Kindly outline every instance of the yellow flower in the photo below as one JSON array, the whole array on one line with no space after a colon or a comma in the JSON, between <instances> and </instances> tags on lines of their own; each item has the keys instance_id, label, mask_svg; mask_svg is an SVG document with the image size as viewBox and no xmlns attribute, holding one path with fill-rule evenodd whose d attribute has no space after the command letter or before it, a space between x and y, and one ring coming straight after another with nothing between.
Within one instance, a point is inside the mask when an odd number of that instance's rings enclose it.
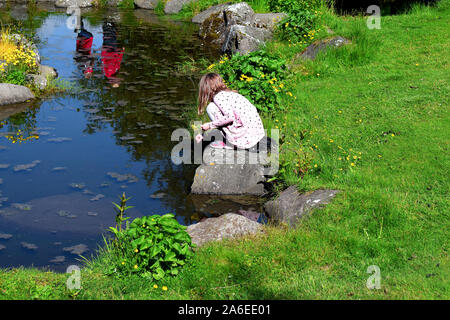
<instances>
[{"instance_id":1,"label":"yellow flower","mask_svg":"<svg viewBox=\"0 0 450 320\"><path fill-rule=\"evenodd\" d=\"M124 265L125 263L123 260L121 264Z\"/></svg>"},{"instance_id":2,"label":"yellow flower","mask_svg":"<svg viewBox=\"0 0 450 320\"><path fill-rule=\"evenodd\" d=\"M351 166L355 166L355 162L354 164L352 161Z\"/></svg>"},{"instance_id":3,"label":"yellow flower","mask_svg":"<svg viewBox=\"0 0 450 320\"><path fill-rule=\"evenodd\" d=\"M154 283L153 288L157 289L158 287L159 286L155 284Z\"/></svg>"},{"instance_id":4,"label":"yellow flower","mask_svg":"<svg viewBox=\"0 0 450 320\"><path fill-rule=\"evenodd\" d=\"M136 253L140 252L139 251L137 248L133 251Z\"/></svg>"},{"instance_id":5,"label":"yellow flower","mask_svg":"<svg viewBox=\"0 0 450 320\"><path fill-rule=\"evenodd\" d=\"M168 287L167 289L167 286L163 286L162 289L163 291L167 291Z\"/></svg>"},{"instance_id":6,"label":"yellow flower","mask_svg":"<svg viewBox=\"0 0 450 320\"><path fill-rule=\"evenodd\" d=\"M138 265L134 265L134 269L137 269L138 267Z\"/></svg>"}]
</instances>

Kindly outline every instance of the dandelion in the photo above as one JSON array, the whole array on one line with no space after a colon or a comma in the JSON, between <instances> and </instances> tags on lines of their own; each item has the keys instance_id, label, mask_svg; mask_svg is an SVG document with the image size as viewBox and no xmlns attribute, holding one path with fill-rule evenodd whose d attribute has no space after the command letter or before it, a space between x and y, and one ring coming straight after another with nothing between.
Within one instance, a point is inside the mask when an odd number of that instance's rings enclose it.
<instances>
[{"instance_id":1,"label":"dandelion","mask_svg":"<svg viewBox=\"0 0 450 320\"><path fill-rule=\"evenodd\" d=\"M351 166L355 166L355 162L354 164L352 161Z\"/></svg>"},{"instance_id":2,"label":"dandelion","mask_svg":"<svg viewBox=\"0 0 450 320\"><path fill-rule=\"evenodd\" d=\"M157 283L156 285L155 283L153 286L154 289L157 289L158 287Z\"/></svg>"},{"instance_id":3,"label":"dandelion","mask_svg":"<svg viewBox=\"0 0 450 320\"><path fill-rule=\"evenodd\" d=\"M162 289L163 291L167 291L168 290L167 286L163 286Z\"/></svg>"}]
</instances>

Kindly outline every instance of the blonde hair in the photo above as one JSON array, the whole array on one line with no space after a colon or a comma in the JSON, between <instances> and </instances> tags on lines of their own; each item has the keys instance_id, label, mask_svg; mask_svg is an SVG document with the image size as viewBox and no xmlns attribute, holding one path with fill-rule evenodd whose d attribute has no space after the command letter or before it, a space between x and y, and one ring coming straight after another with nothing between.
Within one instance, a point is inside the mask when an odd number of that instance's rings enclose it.
<instances>
[{"instance_id":1,"label":"blonde hair","mask_svg":"<svg viewBox=\"0 0 450 320\"><path fill-rule=\"evenodd\" d=\"M214 96L221 91L231 91L225 84L222 78L219 74L215 73L209 73L202 76L199 84L198 107L198 113L199 115L203 114L208 103L212 102Z\"/></svg>"}]
</instances>

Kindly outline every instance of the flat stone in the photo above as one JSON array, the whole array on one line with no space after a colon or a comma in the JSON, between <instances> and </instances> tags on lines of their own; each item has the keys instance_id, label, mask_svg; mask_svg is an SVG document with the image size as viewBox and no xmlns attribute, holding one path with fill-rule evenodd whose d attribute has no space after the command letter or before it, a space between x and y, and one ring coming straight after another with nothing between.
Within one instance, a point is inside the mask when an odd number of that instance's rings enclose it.
<instances>
[{"instance_id":1,"label":"flat stone","mask_svg":"<svg viewBox=\"0 0 450 320\"><path fill-rule=\"evenodd\" d=\"M64 251L72 253L70 254L81 255L89 250L88 246L84 244L77 244L79 245L70 246L72 247L67 247L63 248L63 252Z\"/></svg>"},{"instance_id":2,"label":"flat stone","mask_svg":"<svg viewBox=\"0 0 450 320\"><path fill-rule=\"evenodd\" d=\"M331 201L339 191L337 190L318 190L301 194L297 190L297 186L292 186L281 192L278 198L267 202L264 206L264 208L269 218L276 222L282 223L286 223L288 226L293 227L298 223L300 219L307 215L311 210L327 204Z\"/></svg>"},{"instance_id":3,"label":"flat stone","mask_svg":"<svg viewBox=\"0 0 450 320\"><path fill-rule=\"evenodd\" d=\"M266 170L265 165L267 162L267 157L262 153L252 153L245 150L237 150L216 149L209 146L203 151L203 163L196 170L191 190L193 194L241 195L261 195L265 194L264 183L266 180L265 176Z\"/></svg>"},{"instance_id":4,"label":"flat stone","mask_svg":"<svg viewBox=\"0 0 450 320\"><path fill-rule=\"evenodd\" d=\"M11 234L4 233L0 233L0 239L5 240L7 240L13 237Z\"/></svg>"},{"instance_id":5,"label":"flat stone","mask_svg":"<svg viewBox=\"0 0 450 320\"><path fill-rule=\"evenodd\" d=\"M315 42L309 46L300 54L299 55L300 58L314 60L318 54L318 53L327 49L328 48L338 48L351 43L351 41L347 39L340 36L335 37L323 40L319 40Z\"/></svg>"},{"instance_id":6,"label":"flat stone","mask_svg":"<svg viewBox=\"0 0 450 320\"><path fill-rule=\"evenodd\" d=\"M165 13L168 14L174 14L180 12L182 8L185 5L195 0L168 0L165 5L164 10Z\"/></svg>"},{"instance_id":7,"label":"flat stone","mask_svg":"<svg viewBox=\"0 0 450 320\"><path fill-rule=\"evenodd\" d=\"M10 104L21 103L35 98L34 94L32 93L30 89L24 86L17 85L5 83L0 83L0 105L5 105Z\"/></svg>"},{"instance_id":8,"label":"flat stone","mask_svg":"<svg viewBox=\"0 0 450 320\"><path fill-rule=\"evenodd\" d=\"M208 242L215 241L219 241L226 238L234 238L257 233L262 231L262 225L247 218L241 215L232 213L228 213L216 218L208 218L198 223L188 226L187 231L190 236L191 236L192 242L198 246L201 246Z\"/></svg>"},{"instance_id":9,"label":"flat stone","mask_svg":"<svg viewBox=\"0 0 450 320\"><path fill-rule=\"evenodd\" d=\"M55 263L56 264L65 262L65 256L57 256L55 257L48 262L53 263Z\"/></svg>"},{"instance_id":10,"label":"flat stone","mask_svg":"<svg viewBox=\"0 0 450 320\"><path fill-rule=\"evenodd\" d=\"M37 250L38 248L39 247L32 243L22 242L20 243L23 248L30 250Z\"/></svg>"},{"instance_id":11,"label":"flat stone","mask_svg":"<svg viewBox=\"0 0 450 320\"><path fill-rule=\"evenodd\" d=\"M65 8L68 7L73 6L81 8L91 7L93 4L93 0L56 0L55 5L57 7L61 7Z\"/></svg>"},{"instance_id":12,"label":"flat stone","mask_svg":"<svg viewBox=\"0 0 450 320\"><path fill-rule=\"evenodd\" d=\"M160 0L134 0L134 5L135 3L136 7L143 9L148 9L152 10L155 9L159 1Z\"/></svg>"},{"instance_id":13,"label":"flat stone","mask_svg":"<svg viewBox=\"0 0 450 320\"><path fill-rule=\"evenodd\" d=\"M39 74L47 78L53 79L58 77L58 73L57 73L56 69L50 66L44 65L39 65Z\"/></svg>"}]
</instances>

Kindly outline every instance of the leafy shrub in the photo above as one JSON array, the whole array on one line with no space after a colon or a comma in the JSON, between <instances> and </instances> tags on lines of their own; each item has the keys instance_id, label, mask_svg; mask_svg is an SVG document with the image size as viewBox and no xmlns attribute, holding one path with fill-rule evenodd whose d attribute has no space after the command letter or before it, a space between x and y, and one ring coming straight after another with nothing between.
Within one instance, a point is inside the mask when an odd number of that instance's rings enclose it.
<instances>
[{"instance_id":1,"label":"leafy shrub","mask_svg":"<svg viewBox=\"0 0 450 320\"><path fill-rule=\"evenodd\" d=\"M261 111L280 110L285 109L281 101L283 95L287 95L292 96L285 83L287 76L287 69L285 60L271 54L264 50L259 50L245 55L235 54L230 58L226 56L222 58L218 64L214 64L208 67L209 70L213 70L221 75L229 88L236 90L243 95Z\"/></svg>"},{"instance_id":2,"label":"leafy shrub","mask_svg":"<svg viewBox=\"0 0 450 320\"><path fill-rule=\"evenodd\" d=\"M126 228L122 229L121 225L123 221L128 220L124 216L125 211L131 207L125 205L128 200L124 194L121 199L121 205L114 204L117 206L116 227L111 227L110 229L116 237L111 248L113 257L113 264L107 273L112 274L124 275L129 274L137 274L144 277L156 280L160 280L167 275L177 275L180 267L184 265L192 258L193 254L191 248L194 246L189 235L186 231L186 227L179 224L172 214L146 216L134 219L130 224L127 223Z\"/></svg>"},{"instance_id":3,"label":"leafy shrub","mask_svg":"<svg viewBox=\"0 0 450 320\"><path fill-rule=\"evenodd\" d=\"M19 85L24 85L26 82L26 74L24 70L17 68L11 67L5 72L7 73L3 76L5 82L8 83Z\"/></svg>"},{"instance_id":4,"label":"leafy shrub","mask_svg":"<svg viewBox=\"0 0 450 320\"><path fill-rule=\"evenodd\" d=\"M325 2L324 0L268 0L269 7L271 11L278 12L283 12L288 13L299 11L306 11L304 10L312 11L319 10Z\"/></svg>"},{"instance_id":5,"label":"leafy shrub","mask_svg":"<svg viewBox=\"0 0 450 320\"><path fill-rule=\"evenodd\" d=\"M318 25L318 11L313 12L308 10L297 10L289 13L289 14L286 18L282 20L278 26L279 35L282 40L287 40L293 43L302 42L309 42L313 40L315 33L319 30Z\"/></svg>"}]
</instances>

